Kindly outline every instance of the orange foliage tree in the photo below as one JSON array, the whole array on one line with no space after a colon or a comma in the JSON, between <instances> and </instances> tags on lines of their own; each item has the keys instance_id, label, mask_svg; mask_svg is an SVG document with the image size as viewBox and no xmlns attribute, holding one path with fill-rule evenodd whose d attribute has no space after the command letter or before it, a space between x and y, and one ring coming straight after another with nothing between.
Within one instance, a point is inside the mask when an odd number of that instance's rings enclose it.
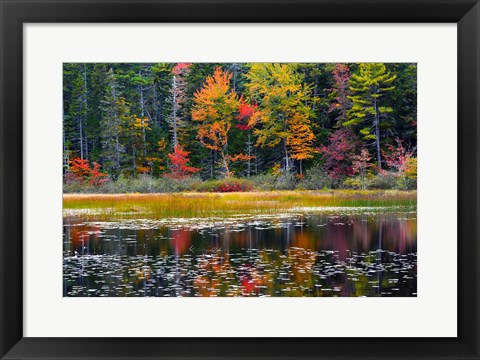
<instances>
[{"instance_id":1,"label":"orange foliage tree","mask_svg":"<svg viewBox=\"0 0 480 360\"><path fill-rule=\"evenodd\" d=\"M228 134L239 105L239 101L235 92L230 89L230 81L232 77L231 73L222 71L220 67L216 67L213 76L208 76L201 90L194 93L194 104L192 112L192 119L199 122L198 137L202 144L208 149L216 151L219 153L225 177L229 177L233 175L229 168L230 159L228 155Z\"/></svg>"},{"instance_id":2,"label":"orange foliage tree","mask_svg":"<svg viewBox=\"0 0 480 360\"><path fill-rule=\"evenodd\" d=\"M294 113L291 118L287 121L289 129L290 130L286 137L286 146L290 149L291 157L299 162L299 170L301 176L302 174L302 161L313 157L313 145L315 140L315 136L311 129L310 121L302 114L298 113Z\"/></svg>"}]
</instances>

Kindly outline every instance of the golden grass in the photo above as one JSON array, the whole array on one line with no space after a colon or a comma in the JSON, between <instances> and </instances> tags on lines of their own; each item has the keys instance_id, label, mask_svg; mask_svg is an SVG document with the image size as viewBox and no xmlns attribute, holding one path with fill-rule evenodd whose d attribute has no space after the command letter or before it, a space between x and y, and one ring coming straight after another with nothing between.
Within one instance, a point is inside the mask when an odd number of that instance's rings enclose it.
<instances>
[{"instance_id":1,"label":"golden grass","mask_svg":"<svg viewBox=\"0 0 480 360\"><path fill-rule=\"evenodd\" d=\"M143 217L156 219L169 218L224 217L242 214L268 214L277 213L294 208L315 207L373 207L416 206L416 191L370 191L337 190L333 191L280 191L258 192L228 193L190 193L146 194L64 194L63 199L64 209L83 209L92 210L90 215L82 216L91 219L107 219Z\"/></svg>"}]
</instances>

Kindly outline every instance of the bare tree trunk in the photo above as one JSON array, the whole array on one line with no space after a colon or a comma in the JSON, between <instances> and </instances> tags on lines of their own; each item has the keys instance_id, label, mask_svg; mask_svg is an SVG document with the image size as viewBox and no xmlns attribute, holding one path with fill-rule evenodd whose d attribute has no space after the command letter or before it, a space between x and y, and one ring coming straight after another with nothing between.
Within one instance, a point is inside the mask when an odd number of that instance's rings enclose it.
<instances>
[{"instance_id":1,"label":"bare tree trunk","mask_svg":"<svg viewBox=\"0 0 480 360\"><path fill-rule=\"evenodd\" d=\"M153 90L153 104L154 112L153 117L157 125L160 125L160 119L158 105L157 91L156 90L155 84L154 83Z\"/></svg>"},{"instance_id":2,"label":"bare tree trunk","mask_svg":"<svg viewBox=\"0 0 480 360\"><path fill-rule=\"evenodd\" d=\"M145 120L144 101L143 86L139 84L140 100L141 120L142 130L143 150L143 156L146 156L146 137L145 124L144 122Z\"/></svg>"},{"instance_id":3,"label":"bare tree trunk","mask_svg":"<svg viewBox=\"0 0 480 360\"><path fill-rule=\"evenodd\" d=\"M285 162L285 173L289 172L290 167L289 160L288 152L286 143L286 139L284 139L283 144L284 144Z\"/></svg>"},{"instance_id":4,"label":"bare tree trunk","mask_svg":"<svg viewBox=\"0 0 480 360\"><path fill-rule=\"evenodd\" d=\"M318 75L315 75L314 82L313 95L313 99L316 100L318 92L318 84L319 80L318 79ZM316 109L316 101L313 101L312 106L312 111L315 111Z\"/></svg>"},{"instance_id":5,"label":"bare tree trunk","mask_svg":"<svg viewBox=\"0 0 480 360\"><path fill-rule=\"evenodd\" d=\"M233 91L236 92L236 86L237 80L236 82L237 76L237 68L238 64L236 63L234 63L233 66Z\"/></svg>"},{"instance_id":6,"label":"bare tree trunk","mask_svg":"<svg viewBox=\"0 0 480 360\"><path fill-rule=\"evenodd\" d=\"M380 171L382 169L381 162L380 140L379 121L379 113L377 105L377 100L378 99L374 98L374 113L375 118L374 122L375 126L375 131L376 143L377 155L378 167Z\"/></svg>"},{"instance_id":7,"label":"bare tree trunk","mask_svg":"<svg viewBox=\"0 0 480 360\"><path fill-rule=\"evenodd\" d=\"M251 172L251 147L250 132L248 135L248 140L247 144L248 154L247 177L250 178Z\"/></svg>"},{"instance_id":8,"label":"bare tree trunk","mask_svg":"<svg viewBox=\"0 0 480 360\"><path fill-rule=\"evenodd\" d=\"M177 119L176 115L177 109L176 95L177 89L177 84L175 76L173 76L173 143L175 147L178 143L177 132Z\"/></svg>"},{"instance_id":9,"label":"bare tree trunk","mask_svg":"<svg viewBox=\"0 0 480 360\"><path fill-rule=\"evenodd\" d=\"M83 161L84 157L83 150L84 150L83 143L83 118L84 117L80 116L79 121L79 133L80 151L80 156Z\"/></svg>"},{"instance_id":10,"label":"bare tree trunk","mask_svg":"<svg viewBox=\"0 0 480 360\"><path fill-rule=\"evenodd\" d=\"M63 129L63 151L64 171L64 175L65 175L69 168L69 156L66 150L65 130L65 128L63 128ZM63 117L64 118L65 118L64 114Z\"/></svg>"},{"instance_id":11,"label":"bare tree trunk","mask_svg":"<svg viewBox=\"0 0 480 360\"><path fill-rule=\"evenodd\" d=\"M214 165L213 167L214 161L214 150L211 150L210 157L211 158L210 165L210 178L213 178L214 174Z\"/></svg>"},{"instance_id":12,"label":"bare tree trunk","mask_svg":"<svg viewBox=\"0 0 480 360\"><path fill-rule=\"evenodd\" d=\"M135 148L134 146L132 150L133 156L133 169L135 175L136 173L136 153Z\"/></svg>"},{"instance_id":13,"label":"bare tree trunk","mask_svg":"<svg viewBox=\"0 0 480 360\"><path fill-rule=\"evenodd\" d=\"M227 156L223 150L222 148L221 152L222 160L225 171L225 177L229 178L231 174L230 174L228 162Z\"/></svg>"},{"instance_id":14,"label":"bare tree trunk","mask_svg":"<svg viewBox=\"0 0 480 360\"><path fill-rule=\"evenodd\" d=\"M83 107L83 122L86 122L87 118L88 110L88 98L87 96L88 92L88 88L86 70L86 64L84 64L83 69L83 73L84 89L82 97ZM85 143L84 141L85 147L85 156L87 160L88 158L88 146L87 137L85 133ZM80 136L83 136L83 132L82 135ZM82 152L83 154L83 149Z\"/></svg>"},{"instance_id":15,"label":"bare tree trunk","mask_svg":"<svg viewBox=\"0 0 480 360\"><path fill-rule=\"evenodd\" d=\"M116 170L118 171L120 168L120 155L119 142L119 138L118 133L117 131L115 139L116 143Z\"/></svg>"}]
</instances>

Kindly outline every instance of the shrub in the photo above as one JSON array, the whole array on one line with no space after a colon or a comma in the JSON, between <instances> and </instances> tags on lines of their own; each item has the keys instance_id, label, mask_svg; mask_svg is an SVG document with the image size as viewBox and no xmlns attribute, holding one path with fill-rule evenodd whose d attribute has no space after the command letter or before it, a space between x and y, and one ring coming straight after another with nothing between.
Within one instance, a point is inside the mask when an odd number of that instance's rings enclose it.
<instances>
[{"instance_id":1,"label":"shrub","mask_svg":"<svg viewBox=\"0 0 480 360\"><path fill-rule=\"evenodd\" d=\"M128 178L122 175L120 175L116 181L110 181L106 183L101 187L87 183L67 181L66 178L64 185L64 193L148 193L164 193L188 191L196 188L201 181L200 179L192 177L187 179L158 178L143 174L136 178Z\"/></svg>"},{"instance_id":2,"label":"shrub","mask_svg":"<svg viewBox=\"0 0 480 360\"><path fill-rule=\"evenodd\" d=\"M189 178L181 179L163 178L159 178L154 187L154 192L176 192L191 191L198 187L198 184L201 183L201 179L194 177L187 177Z\"/></svg>"},{"instance_id":3,"label":"shrub","mask_svg":"<svg viewBox=\"0 0 480 360\"><path fill-rule=\"evenodd\" d=\"M406 189L409 190L416 190L417 188L417 179L415 178L416 179L407 178L406 181Z\"/></svg>"},{"instance_id":4,"label":"shrub","mask_svg":"<svg viewBox=\"0 0 480 360\"><path fill-rule=\"evenodd\" d=\"M389 172L386 172L378 174L376 176L369 180L367 186L368 188L379 189L397 189L399 184L399 178L396 173Z\"/></svg>"},{"instance_id":5,"label":"shrub","mask_svg":"<svg viewBox=\"0 0 480 360\"><path fill-rule=\"evenodd\" d=\"M342 187L346 189L350 189L361 190L362 188L362 179L359 177L351 177L353 178L349 178L345 179L342 185Z\"/></svg>"},{"instance_id":6,"label":"shrub","mask_svg":"<svg viewBox=\"0 0 480 360\"><path fill-rule=\"evenodd\" d=\"M406 188L409 190L416 190L417 188L417 158L411 158L408 160L408 164L405 173L406 180L405 181Z\"/></svg>"},{"instance_id":7,"label":"shrub","mask_svg":"<svg viewBox=\"0 0 480 360\"><path fill-rule=\"evenodd\" d=\"M297 187L298 188L309 190L320 190L326 188L330 188L332 185L332 180L328 176L320 165L314 165L313 167L305 171L305 176L299 183Z\"/></svg>"},{"instance_id":8,"label":"shrub","mask_svg":"<svg viewBox=\"0 0 480 360\"><path fill-rule=\"evenodd\" d=\"M275 185L275 189L278 190L291 190L295 189L297 184L297 180L295 176L292 172L287 172L285 173L281 173L281 175L276 177Z\"/></svg>"},{"instance_id":9,"label":"shrub","mask_svg":"<svg viewBox=\"0 0 480 360\"><path fill-rule=\"evenodd\" d=\"M73 180L80 182L87 182L91 185L100 186L104 184L109 181L108 174L100 172L100 164L93 162L91 165L87 159L76 158L70 161L70 166L65 181L67 183Z\"/></svg>"},{"instance_id":10,"label":"shrub","mask_svg":"<svg viewBox=\"0 0 480 360\"><path fill-rule=\"evenodd\" d=\"M247 179L229 178L222 178L224 179L206 181L196 184L196 190L204 192L240 192L251 191L253 188L253 183Z\"/></svg>"},{"instance_id":11,"label":"shrub","mask_svg":"<svg viewBox=\"0 0 480 360\"><path fill-rule=\"evenodd\" d=\"M254 187L259 190L267 191L274 190L275 188L275 183L276 179L274 175L270 173L266 173L268 174L262 174L254 176L249 179L253 184Z\"/></svg>"}]
</instances>

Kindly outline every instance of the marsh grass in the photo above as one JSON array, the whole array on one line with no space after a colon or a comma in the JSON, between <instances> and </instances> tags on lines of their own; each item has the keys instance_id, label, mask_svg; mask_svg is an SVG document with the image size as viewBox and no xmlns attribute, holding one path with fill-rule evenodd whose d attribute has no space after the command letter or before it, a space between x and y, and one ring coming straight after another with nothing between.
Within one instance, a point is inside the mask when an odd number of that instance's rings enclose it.
<instances>
[{"instance_id":1,"label":"marsh grass","mask_svg":"<svg viewBox=\"0 0 480 360\"><path fill-rule=\"evenodd\" d=\"M416 191L367 191L337 190L335 191L279 191L235 193L186 193L164 194L64 194L63 199L64 210L87 210L78 215L85 220L107 220L136 218L140 217L152 219L179 218L229 217L237 215L270 214L280 213L294 208L349 207L416 207Z\"/></svg>"}]
</instances>

